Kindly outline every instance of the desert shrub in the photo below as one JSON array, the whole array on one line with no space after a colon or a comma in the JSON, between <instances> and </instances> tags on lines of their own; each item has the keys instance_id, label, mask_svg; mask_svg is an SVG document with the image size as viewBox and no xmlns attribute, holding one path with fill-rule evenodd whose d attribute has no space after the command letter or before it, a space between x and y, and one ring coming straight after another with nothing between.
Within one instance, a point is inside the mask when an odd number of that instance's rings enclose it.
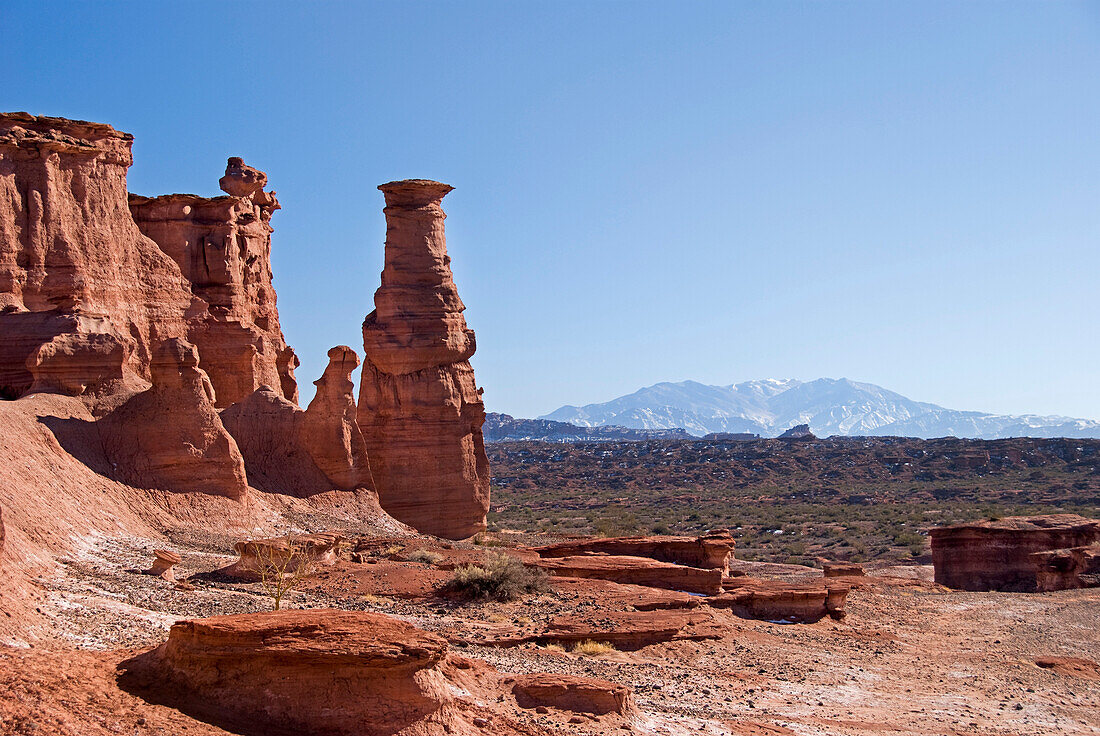
<instances>
[{"instance_id":1,"label":"desert shrub","mask_svg":"<svg viewBox=\"0 0 1100 736\"><path fill-rule=\"evenodd\" d=\"M586 640L575 643L571 651L576 654L588 656L603 654L616 651L614 646L607 642L602 642L591 640Z\"/></svg>"},{"instance_id":2,"label":"desert shrub","mask_svg":"<svg viewBox=\"0 0 1100 736\"><path fill-rule=\"evenodd\" d=\"M493 599L501 601L515 600L527 594L542 592L548 589L548 577L544 571L527 567L518 559L506 554L491 554L482 565L465 565L457 568L444 588L450 592L461 594L474 599Z\"/></svg>"},{"instance_id":3,"label":"desert shrub","mask_svg":"<svg viewBox=\"0 0 1100 736\"><path fill-rule=\"evenodd\" d=\"M433 565L437 564L444 559L443 555L437 552L426 550L416 550L406 557L407 561Z\"/></svg>"}]
</instances>

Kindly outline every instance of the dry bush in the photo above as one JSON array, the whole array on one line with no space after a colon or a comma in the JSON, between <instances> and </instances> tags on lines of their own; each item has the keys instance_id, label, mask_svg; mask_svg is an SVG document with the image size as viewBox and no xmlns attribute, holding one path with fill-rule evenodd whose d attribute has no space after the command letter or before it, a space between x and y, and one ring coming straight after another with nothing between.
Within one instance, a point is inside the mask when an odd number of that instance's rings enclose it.
<instances>
[{"instance_id":1,"label":"dry bush","mask_svg":"<svg viewBox=\"0 0 1100 736\"><path fill-rule=\"evenodd\" d=\"M461 594L473 599L492 599L500 601L516 600L526 594L545 592L548 588L548 577L544 571L527 567L518 559L507 554L497 553L490 555L482 565L465 565L457 568L444 588L448 591Z\"/></svg>"},{"instance_id":2,"label":"dry bush","mask_svg":"<svg viewBox=\"0 0 1100 736\"><path fill-rule=\"evenodd\" d=\"M432 565L436 565L444 559L444 556L440 553L428 550L417 550L406 556L406 561L414 562Z\"/></svg>"},{"instance_id":3,"label":"dry bush","mask_svg":"<svg viewBox=\"0 0 1100 736\"><path fill-rule=\"evenodd\" d=\"M255 571L259 578L260 585L273 602L273 610L280 610L282 601L288 593L298 587L304 579L316 571L316 562L309 553L306 544L289 534L281 540L283 544L256 544L254 548L256 553Z\"/></svg>"},{"instance_id":4,"label":"dry bush","mask_svg":"<svg viewBox=\"0 0 1100 736\"><path fill-rule=\"evenodd\" d=\"M575 644L571 651L575 654L588 656L604 654L616 651L615 647L607 642L600 642L592 640L584 640Z\"/></svg>"}]
</instances>

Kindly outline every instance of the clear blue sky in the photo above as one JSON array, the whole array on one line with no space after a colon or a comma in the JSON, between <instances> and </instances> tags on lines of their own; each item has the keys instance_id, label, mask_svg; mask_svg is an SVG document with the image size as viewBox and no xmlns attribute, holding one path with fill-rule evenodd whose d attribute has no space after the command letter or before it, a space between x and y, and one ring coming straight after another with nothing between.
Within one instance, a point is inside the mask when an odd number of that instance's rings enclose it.
<instances>
[{"instance_id":1,"label":"clear blue sky","mask_svg":"<svg viewBox=\"0 0 1100 736\"><path fill-rule=\"evenodd\" d=\"M1068 2L686 2L92 3L5 2L0 7L0 108L108 122L137 136L129 188L143 195L185 191L214 195L228 155L265 169L285 208L276 214L273 257L283 330L303 361L298 373L307 397L332 345L349 344L361 351L360 324L378 284L384 233L379 182L412 177L436 178L457 188L445 201L453 269L480 347L473 361L489 409L530 417L561 405L605 400L658 381L688 379L723 384L764 377L850 377L955 408L1100 417L1100 5Z\"/></svg>"}]
</instances>

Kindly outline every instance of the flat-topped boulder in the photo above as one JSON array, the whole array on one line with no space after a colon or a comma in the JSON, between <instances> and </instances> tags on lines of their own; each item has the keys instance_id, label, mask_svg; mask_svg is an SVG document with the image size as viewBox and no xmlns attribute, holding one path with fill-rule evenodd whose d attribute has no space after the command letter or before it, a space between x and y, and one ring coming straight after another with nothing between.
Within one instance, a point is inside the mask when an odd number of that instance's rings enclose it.
<instances>
[{"instance_id":1,"label":"flat-topped boulder","mask_svg":"<svg viewBox=\"0 0 1100 736\"><path fill-rule=\"evenodd\" d=\"M726 592L707 598L705 602L709 606L726 609L743 618L794 623L811 623L828 616L837 619L844 617L846 600L850 587L842 584L818 582L800 583L752 578L747 576L728 579L725 584Z\"/></svg>"},{"instance_id":2,"label":"flat-topped boulder","mask_svg":"<svg viewBox=\"0 0 1100 736\"><path fill-rule=\"evenodd\" d=\"M228 730L316 736L386 736L400 732L439 711L454 697L439 666L448 652L445 639L386 616L374 613L313 609L224 616L177 622L170 630L168 640L158 648L126 663L137 685L158 700Z\"/></svg>"},{"instance_id":3,"label":"flat-topped boulder","mask_svg":"<svg viewBox=\"0 0 1100 736\"><path fill-rule=\"evenodd\" d=\"M722 588L723 571L719 569L705 569L658 561L651 558L616 555L587 554L564 557L541 558L532 564L556 576L609 580L615 582L710 595L718 593Z\"/></svg>"},{"instance_id":4,"label":"flat-topped boulder","mask_svg":"<svg viewBox=\"0 0 1100 736\"><path fill-rule=\"evenodd\" d=\"M535 708L539 706L574 712L601 715L613 713L629 717L638 713L630 687L596 678L559 674L536 673L528 675L516 675L512 690L518 704L521 708Z\"/></svg>"},{"instance_id":5,"label":"flat-topped boulder","mask_svg":"<svg viewBox=\"0 0 1100 736\"><path fill-rule=\"evenodd\" d=\"M263 576L305 574L319 567L335 564L346 539L342 535L333 533L321 533L306 535L290 535L279 537L241 541L236 543L234 548L240 557L236 562L220 571L226 576L255 581Z\"/></svg>"},{"instance_id":6,"label":"flat-topped boulder","mask_svg":"<svg viewBox=\"0 0 1100 736\"><path fill-rule=\"evenodd\" d=\"M652 558L659 561L707 569L719 569L728 574L729 562L735 547L735 541L728 531L722 530L699 536L653 536L571 540L535 549L543 557L567 557L591 553Z\"/></svg>"},{"instance_id":7,"label":"flat-topped boulder","mask_svg":"<svg viewBox=\"0 0 1100 736\"><path fill-rule=\"evenodd\" d=\"M1029 592L1041 589L1037 574L1043 559L1032 556L1036 553L1089 546L1100 542L1100 521L1073 514L1055 514L1030 517L1015 517L937 528L930 531L931 545L936 582L952 588L977 591L992 590Z\"/></svg>"}]
</instances>

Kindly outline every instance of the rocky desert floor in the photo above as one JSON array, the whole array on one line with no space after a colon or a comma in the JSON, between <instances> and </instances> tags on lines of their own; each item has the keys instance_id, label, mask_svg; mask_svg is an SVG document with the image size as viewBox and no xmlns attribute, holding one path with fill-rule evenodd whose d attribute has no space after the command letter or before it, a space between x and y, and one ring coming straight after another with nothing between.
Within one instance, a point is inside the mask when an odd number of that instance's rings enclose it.
<instances>
[{"instance_id":1,"label":"rocky desert floor","mask_svg":"<svg viewBox=\"0 0 1100 736\"><path fill-rule=\"evenodd\" d=\"M627 728L650 734L989 734L1100 734L1100 594L1100 589L1035 594L958 592L930 583L931 567L893 567L871 570L865 583L850 591L845 618L796 625L740 618L725 610L706 610L709 621L703 636L588 654L531 642L510 646L485 646L499 632L527 630L566 616L614 625L614 616L630 606L631 596L653 594L655 602L668 592L595 581L552 579L551 590L511 603L458 601L436 593L455 565L504 549L417 537L379 540L377 555L343 559L309 579L285 604L295 608L336 608L382 612L447 637L454 651L512 673L546 672L600 677L632 688L643 716ZM204 734L227 733L169 708L151 704L119 688L116 667L134 653L160 644L176 619L266 610L271 603L257 584L234 582L213 572L233 562L232 538L192 531L170 535L169 542L131 537L88 537L80 552L62 560L57 575L36 581L43 594L40 612L52 621L53 637L31 647L0 647L0 732L7 734ZM153 547L173 549L184 557L175 570L180 586L140 572L151 563ZM734 563L758 576L792 580L820 577L820 570L787 565ZM571 733L607 733L596 720L565 724ZM540 538L504 534L491 541L499 545L538 542ZM436 562L408 561L410 551L430 549L443 559ZM554 716L530 712L531 727L555 728Z\"/></svg>"}]
</instances>

